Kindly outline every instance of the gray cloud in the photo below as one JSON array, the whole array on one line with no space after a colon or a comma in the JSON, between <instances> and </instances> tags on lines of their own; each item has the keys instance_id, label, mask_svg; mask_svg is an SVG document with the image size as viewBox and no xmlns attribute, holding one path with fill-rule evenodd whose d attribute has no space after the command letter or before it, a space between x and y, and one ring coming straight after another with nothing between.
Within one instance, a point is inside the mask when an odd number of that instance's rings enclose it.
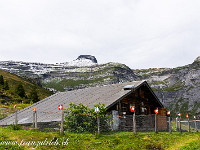
<instances>
[{"instance_id":1,"label":"gray cloud","mask_svg":"<svg viewBox=\"0 0 200 150\"><path fill-rule=\"evenodd\" d=\"M72 0L41 0L22 0L18 1L10 0L0 0L0 17L1 21L0 28L0 60L12 60L33 61L50 63L70 61L82 54L88 54L95 55L100 63L110 62L110 61L123 63L132 68L167 67L174 67L184 65L192 62L199 54L200 44L199 46L200 24L200 0L195 0L191 1L185 0L129 0Z\"/></svg>"}]
</instances>

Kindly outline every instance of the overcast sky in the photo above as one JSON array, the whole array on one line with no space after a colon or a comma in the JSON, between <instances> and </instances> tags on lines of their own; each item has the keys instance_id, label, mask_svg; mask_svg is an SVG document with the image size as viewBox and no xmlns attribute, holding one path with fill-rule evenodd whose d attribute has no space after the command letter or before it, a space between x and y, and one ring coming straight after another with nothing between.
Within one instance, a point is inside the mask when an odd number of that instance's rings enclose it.
<instances>
[{"instance_id":1,"label":"overcast sky","mask_svg":"<svg viewBox=\"0 0 200 150\"><path fill-rule=\"evenodd\" d=\"M138 68L169 67L174 67L181 66L192 63L195 58L200 55L200 0L109 0L0 0L0 61L10 60L19 61L38 62L47 63L66 62L74 60L80 55L87 54L95 56L99 63L113 62L117 62L125 64L134 69Z\"/></svg>"}]
</instances>

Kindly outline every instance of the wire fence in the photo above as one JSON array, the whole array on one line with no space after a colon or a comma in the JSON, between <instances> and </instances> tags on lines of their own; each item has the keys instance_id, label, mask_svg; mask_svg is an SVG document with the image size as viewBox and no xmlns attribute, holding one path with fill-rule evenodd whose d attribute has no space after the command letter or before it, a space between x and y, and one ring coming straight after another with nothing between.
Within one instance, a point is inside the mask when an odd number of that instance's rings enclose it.
<instances>
[{"instance_id":1,"label":"wire fence","mask_svg":"<svg viewBox=\"0 0 200 150\"><path fill-rule=\"evenodd\" d=\"M160 132L164 131L171 132L200 132L200 120L178 119L165 116L156 116L155 114L151 115L135 115L135 119L133 115L120 115L115 111L103 117L102 116L87 114L73 114L67 113L63 111L64 115L63 116L63 129L61 129L62 119L62 112L47 112L39 111L35 112L29 111L26 116L20 117L22 116L12 115L14 116L9 118L14 122L10 124L18 124L22 126L27 126L30 128L36 128L42 131L60 131L65 130L63 131L78 132L87 132L96 133L100 134L100 132L116 131L143 132L149 131ZM51 120L51 116L57 117L58 121ZM0 121L6 121L6 117L4 120L2 115ZM27 120L24 123L23 120ZM29 117L29 119L26 118Z\"/></svg>"}]
</instances>

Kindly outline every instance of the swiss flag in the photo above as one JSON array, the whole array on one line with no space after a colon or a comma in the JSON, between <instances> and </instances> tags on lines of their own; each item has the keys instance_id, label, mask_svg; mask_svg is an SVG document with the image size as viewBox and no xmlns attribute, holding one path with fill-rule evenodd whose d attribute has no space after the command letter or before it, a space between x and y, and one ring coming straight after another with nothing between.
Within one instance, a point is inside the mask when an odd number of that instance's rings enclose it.
<instances>
[{"instance_id":1,"label":"swiss flag","mask_svg":"<svg viewBox=\"0 0 200 150\"><path fill-rule=\"evenodd\" d=\"M134 106L131 107L131 112L134 112L135 110Z\"/></svg>"},{"instance_id":2,"label":"swiss flag","mask_svg":"<svg viewBox=\"0 0 200 150\"><path fill-rule=\"evenodd\" d=\"M157 114L158 114L158 108L153 111Z\"/></svg>"},{"instance_id":3,"label":"swiss flag","mask_svg":"<svg viewBox=\"0 0 200 150\"><path fill-rule=\"evenodd\" d=\"M36 108L33 108L33 112L36 112Z\"/></svg>"},{"instance_id":4,"label":"swiss flag","mask_svg":"<svg viewBox=\"0 0 200 150\"><path fill-rule=\"evenodd\" d=\"M178 117L176 117L176 120L178 120Z\"/></svg>"},{"instance_id":5,"label":"swiss flag","mask_svg":"<svg viewBox=\"0 0 200 150\"><path fill-rule=\"evenodd\" d=\"M168 111L167 113L168 117L170 115L170 111Z\"/></svg>"},{"instance_id":6,"label":"swiss flag","mask_svg":"<svg viewBox=\"0 0 200 150\"><path fill-rule=\"evenodd\" d=\"M14 108L16 108L16 104L15 103Z\"/></svg>"},{"instance_id":7,"label":"swiss flag","mask_svg":"<svg viewBox=\"0 0 200 150\"><path fill-rule=\"evenodd\" d=\"M189 118L189 115L187 113L186 118Z\"/></svg>"},{"instance_id":8,"label":"swiss flag","mask_svg":"<svg viewBox=\"0 0 200 150\"><path fill-rule=\"evenodd\" d=\"M62 110L63 109L63 105L58 105L59 110Z\"/></svg>"},{"instance_id":9,"label":"swiss flag","mask_svg":"<svg viewBox=\"0 0 200 150\"><path fill-rule=\"evenodd\" d=\"M178 116L181 117L181 113L179 113Z\"/></svg>"}]
</instances>

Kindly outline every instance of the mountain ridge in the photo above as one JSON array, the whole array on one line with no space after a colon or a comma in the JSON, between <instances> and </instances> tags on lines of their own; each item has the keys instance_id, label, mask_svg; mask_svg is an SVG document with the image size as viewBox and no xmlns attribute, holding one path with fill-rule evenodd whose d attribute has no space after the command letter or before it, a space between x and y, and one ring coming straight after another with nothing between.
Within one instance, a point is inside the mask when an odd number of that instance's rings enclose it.
<instances>
[{"instance_id":1,"label":"mountain ridge","mask_svg":"<svg viewBox=\"0 0 200 150\"><path fill-rule=\"evenodd\" d=\"M0 69L16 74L20 76L34 79L42 85L47 88L54 91L62 91L75 89L82 88L90 86L102 85L113 84L123 82L127 82L131 81L136 80L136 78L132 70L127 66L123 64L117 63L112 63L112 62L104 64L98 64L96 58L90 55L80 55L77 59L71 62L71 66L70 63L51 64L37 63L31 63L19 61L18 62L12 61L8 61L0 62ZM83 65L79 65L83 62L87 63Z\"/></svg>"}]
</instances>

